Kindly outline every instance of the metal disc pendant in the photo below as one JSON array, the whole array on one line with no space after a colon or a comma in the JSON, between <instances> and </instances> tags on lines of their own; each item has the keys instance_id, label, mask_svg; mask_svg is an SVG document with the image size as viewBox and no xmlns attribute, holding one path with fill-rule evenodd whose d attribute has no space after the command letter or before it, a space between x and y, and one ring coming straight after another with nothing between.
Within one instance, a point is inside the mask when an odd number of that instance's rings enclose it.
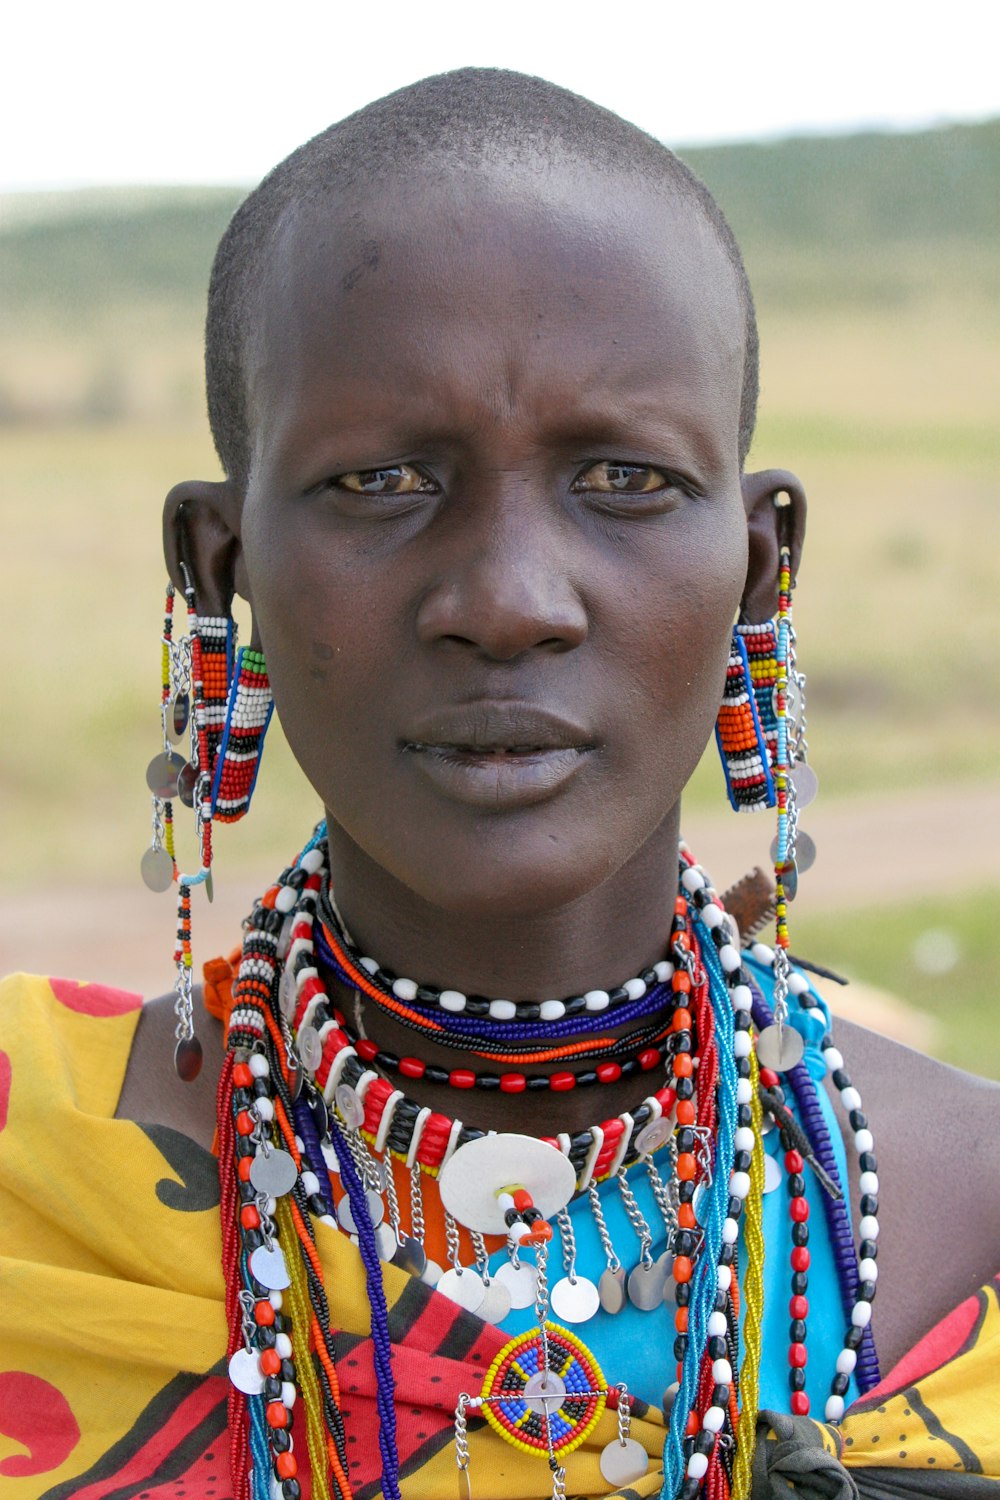
<instances>
[{"instance_id":1,"label":"metal disc pendant","mask_svg":"<svg viewBox=\"0 0 1000 1500\"><path fill-rule=\"evenodd\" d=\"M307 1070L314 1074L322 1061L323 1053L323 1046L318 1033L310 1024L301 1028L296 1038L296 1046L299 1057Z\"/></svg>"},{"instance_id":2,"label":"metal disc pendant","mask_svg":"<svg viewBox=\"0 0 1000 1500\"><path fill-rule=\"evenodd\" d=\"M250 1254L249 1261L250 1272L257 1281L270 1290L283 1290L291 1284L283 1252L278 1245L274 1244L269 1248L265 1245L261 1245Z\"/></svg>"},{"instance_id":3,"label":"metal disc pendant","mask_svg":"<svg viewBox=\"0 0 1000 1500\"><path fill-rule=\"evenodd\" d=\"M640 1262L628 1276L628 1300L641 1311L652 1311L662 1304L667 1275L666 1267L658 1260L649 1265Z\"/></svg>"},{"instance_id":4,"label":"metal disc pendant","mask_svg":"<svg viewBox=\"0 0 1000 1500\"><path fill-rule=\"evenodd\" d=\"M509 1261L498 1269L493 1278L501 1284L509 1294L512 1309L521 1309L531 1306L535 1299L537 1287L537 1277L534 1267L522 1262L517 1268Z\"/></svg>"},{"instance_id":5,"label":"metal disc pendant","mask_svg":"<svg viewBox=\"0 0 1000 1500\"><path fill-rule=\"evenodd\" d=\"M780 1027L775 1024L769 1025L758 1035L756 1051L759 1064L776 1072L785 1072L801 1061L804 1053L804 1042L800 1033L790 1024L786 1023Z\"/></svg>"},{"instance_id":6,"label":"metal disc pendant","mask_svg":"<svg viewBox=\"0 0 1000 1500\"><path fill-rule=\"evenodd\" d=\"M162 893L170 889L173 882L174 863L166 849L150 847L142 855L140 866L141 877L147 888L156 893Z\"/></svg>"},{"instance_id":7,"label":"metal disc pendant","mask_svg":"<svg viewBox=\"0 0 1000 1500\"><path fill-rule=\"evenodd\" d=\"M199 1075L202 1065L203 1053L201 1044L196 1035L178 1040L174 1053L174 1066L177 1074L186 1084L191 1082Z\"/></svg>"},{"instance_id":8,"label":"metal disc pendant","mask_svg":"<svg viewBox=\"0 0 1000 1500\"><path fill-rule=\"evenodd\" d=\"M319 1139L323 1141L329 1131L329 1112L323 1095L317 1091L311 1090L308 1099L308 1103Z\"/></svg>"},{"instance_id":9,"label":"metal disc pendant","mask_svg":"<svg viewBox=\"0 0 1000 1500\"><path fill-rule=\"evenodd\" d=\"M438 1182L443 1206L458 1222L470 1229L489 1234L505 1234L507 1225L496 1193L514 1184L527 1188L535 1205L545 1218L551 1218L569 1203L576 1189L576 1171L567 1158L539 1139L511 1133L479 1137L458 1148L439 1173Z\"/></svg>"},{"instance_id":10,"label":"metal disc pendant","mask_svg":"<svg viewBox=\"0 0 1000 1500\"><path fill-rule=\"evenodd\" d=\"M186 692L178 692L174 697L168 708L167 719L167 730L169 738L175 743L180 741L188 727L190 716L190 699Z\"/></svg>"},{"instance_id":11,"label":"metal disc pendant","mask_svg":"<svg viewBox=\"0 0 1000 1500\"><path fill-rule=\"evenodd\" d=\"M543 1369L530 1376L524 1386L521 1396L526 1406L532 1411L542 1415L550 1415L558 1411L567 1399L566 1385L560 1376L552 1369Z\"/></svg>"},{"instance_id":12,"label":"metal disc pendant","mask_svg":"<svg viewBox=\"0 0 1000 1500\"><path fill-rule=\"evenodd\" d=\"M626 1276L623 1268L619 1267L615 1269L608 1268L602 1273L598 1283L598 1291L601 1305L607 1313L614 1315L622 1311L627 1301Z\"/></svg>"},{"instance_id":13,"label":"metal disc pendant","mask_svg":"<svg viewBox=\"0 0 1000 1500\"><path fill-rule=\"evenodd\" d=\"M439 1263L428 1257L424 1268L419 1277L422 1283L430 1287L436 1287L443 1274L443 1270Z\"/></svg>"},{"instance_id":14,"label":"metal disc pendant","mask_svg":"<svg viewBox=\"0 0 1000 1500\"><path fill-rule=\"evenodd\" d=\"M497 1326L507 1317L511 1310L511 1304L510 1295L505 1286L493 1277L485 1288L484 1302L479 1310L479 1315L483 1320Z\"/></svg>"},{"instance_id":15,"label":"metal disc pendant","mask_svg":"<svg viewBox=\"0 0 1000 1500\"><path fill-rule=\"evenodd\" d=\"M195 801L195 794L199 776L198 766L186 761L177 778L177 794L183 805L193 809Z\"/></svg>"},{"instance_id":16,"label":"metal disc pendant","mask_svg":"<svg viewBox=\"0 0 1000 1500\"><path fill-rule=\"evenodd\" d=\"M776 1190L782 1183L782 1172L777 1160L768 1154L764 1156L764 1173L763 1192L767 1194Z\"/></svg>"},{"instance_id":17,"label":"metal disc pendant","mask_svg":"<svg viewBox=\"0 0 1000 1500\"><path fill-rule=\"evenodd\" d=\"M398 1242L392 1227L387 1223L383 1222L375 1228L375 1239L376 1247L379 1258L382 1262L391 1262L398 1248Z\"/></svg>"},{"instance_id":18,"label":"metal disc pendant","mask_svg":"<svg viewBox=\"0 0 1000 1500\"><path fill-rule=\"evenodd\" d=\"M457 1269L453 1267L443 1273L436 1286L437 1291L469 1312L478 1313L485 1299L485 1286L476 1271L470 1268Z\"/></svg>"},{"instance_id":19,"label":"metal disc pendant","mask_svg":"<svg viewBox=\"0 0 1000 1500\"><path fill-rule=\"evenodd\" d=\"M356 1092L350 1085L343 1083L337 1086L334 1095L334 1103L348 1129L354 1129L360 1127L364 1119L364 1106Z\"/></svg>"},{"instance_id":20,"label":"metal disc pendant","mask_svg":"<svg viewBox=\"0 0 1000 1500\"><path fill-rule=\"evenodd\" d=\"M254 1157L250 1169L250 1181L256 1191L276 1198L284 1196L292 1190L298 1175L294 1160L288 1152L273 1148L267 1155L261 1153Z\"/></svg>"},{"instance_id":21,"label":"metal disc pendant","mask_svg":"<svg viewBox=\"0 0 1000 1500\"><path fill-rule=\"evenodd\" d=\"M419 1241L412 1237L402 1236L398 1241L396 1249L391 1258L391 1264L417 1278L422 1278L428 1264L426 1253Z\"/></svg>"},{"instance_id":22,"label":"metal disc pendant","mask_svg":"<svg viewBox=\"0 0 1000 1500\"><path fill-rule=\"evenodd\" d=\"M634 1439L628 1438L623 1441L616 1440L608 1444L602 1451L600 1458L600 1469L605 1480L616 1490L630 1485L645 1475L649 1466L649 1457L644 1447Z\"/></svg>"},{"instance_id":23,"label":"metal disc pendant","mask_svg":"<svg viewBox=\"0 0 1000 1500\"><path fill-rule=\"evenodd\" d=\"M809 834L802 830L797 830L796 837L794 866L801 875L811 869L815 862L817 851L815 842ZM776 862L778 851L778 844L776 836L771 842L769 853L772 862Z\"/></svg>"},{"instance_id":24,"label":"metal disc pendant","mask_svg":"<svg viewBox=\"0 0 1000 1500\"><path fill-rule=\"evenodd\" d=\"M244 1394L251 1396L263 1394L264 1377L260 1369L258 1354L241 1347L231 1357L228 1364L229 1377L233 1385Z\"/></svg>"},{"instance_id":25,"label":"metal disc pendant","mask_svg":"<svg viewBox=\"0 0 1000 1500\"><path fill-rule=\"evenodd\" d=\"M587 1322L596 1314L601 1304L597 1286L588 1277L578 1276L572 1281L567 1275L554 1284L551 1294L551 1305L554 1312L561 1321L576 1324Z\"/></svg>"},{"instance_id":26,"label":"metal disc pendant","mask_svg":"<svg viewBox=\"0 0 1000 1500\"><path fill-rule=\"evenodd\" d=\"M160 753L150 761L146 771L146 780L149 790L161 800L170 800L176 795L179 774L187 763L181 755L174 751Z\"/></svg>"},{"instance_id":27,"label":"metal disc pendant","mask_svg":"<svg viewBox=\"0 0 1000 1500\"><path fill-rule=\"evenodd\" d=\"M206 897L209 903L214 902L214 882L211 867L206 871L206 877L204 882L204 886Z\"/></svg>"},{"instance_id":28,"label":"metal disc pendant","mask_svg":"<svg viewBox=\"0 0 1000 1500\"><path fill-rule=\"evenodd\" d=\"M815 863L817 851L815 842L807 832L797 830L795 862L800 874L808 872Z\"/></svg>"},{"instance_id":29,"label":"metal disc pendant","mask_svg":"<svg viewBox=\"0 0 1000 1500\"><path fill-rule=\"evenodd\" d=\"M819 787L818 777L809 762L801 761L794 765L791 771L791 779L795 788L797 808L801 809L811 804L816 798Z\"/></svg>"},{"instance_id":30,"label":"metal disc pendant","mask_svg":"<svg viewBox=\"0 0 1000 1500\"><path fill-rule=\"evenodd\" d=\"M643 1155L651 1155L669 1141L674 1131L674 1121L670 1115L660 1117L647 1123L636 1136L633 1143L636 1150Z\"/></svg>"},{"instance_id":31,"label":"metal disc pendant","mask_svg":"<svg viewBox=\"0 0 1000 1500\"><path fill-rule=\"evenodd\" d=\"M369 1188L365 1193L365 1197L370 1221L373 1227L379 1226L385 1217L383 1201L380 1194ZM337 1209L337 1217L340 1224L348 1233L357 1234L358 1228L353 1214L349 1197L345 1195L342 1199Z\"/></svg>"}]
</instances>

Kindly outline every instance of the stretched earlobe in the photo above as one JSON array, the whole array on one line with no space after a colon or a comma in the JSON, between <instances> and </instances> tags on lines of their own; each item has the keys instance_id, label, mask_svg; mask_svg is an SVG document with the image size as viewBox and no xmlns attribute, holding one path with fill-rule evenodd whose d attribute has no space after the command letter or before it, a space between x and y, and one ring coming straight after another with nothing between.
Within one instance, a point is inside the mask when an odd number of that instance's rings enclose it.
<instances>
[{"instance_id":1,"label":"stretched earlobe","mask_svg":"<svg viewBox=\"0 0 1000 1500\"><path fill-rule=\"evenodd\" d=\"M769 469L744 475L742 482L744 504L747 518L749 545L747 577L741 604L741 620L758 624L772 617L778 606L779 551L782 545L790 547L792 580L796 580L800 563L806 524L806 496L800 481L789 470Z\"/></svg>"},{"instance_id":2,"label":"stretched earlobe","mask_svg":"<svg viewBox=\"0 0 1000 1500\"><path fill-rule=\"evenodd\" d=\"M184 588L182 562L193 580L199 611L207 615L226 616L230 614L234 593L248 598L240 538L242 495L230 482L184 481L172 488L166 497L163 514L163 545L168 574L178 588Z\"/></svg>"}]
</instances>

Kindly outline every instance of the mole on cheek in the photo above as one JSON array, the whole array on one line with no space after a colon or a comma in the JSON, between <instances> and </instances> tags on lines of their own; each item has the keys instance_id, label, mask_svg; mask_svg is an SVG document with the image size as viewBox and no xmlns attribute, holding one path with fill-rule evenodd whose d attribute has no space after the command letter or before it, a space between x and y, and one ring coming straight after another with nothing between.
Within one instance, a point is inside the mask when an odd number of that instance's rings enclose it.
<instances>
[{"instance_id":1,"label":"mole on cheek","mask_svg":"<svg viewBox=\"0 0 1000 1500\"><path fill-rule=\"evenodd\" d=\"M321 641L313 641L311 644L312 653L320 660L327 661L331 660L334 654L333 648L328 644Z\"/></svg>"}]
</instances>

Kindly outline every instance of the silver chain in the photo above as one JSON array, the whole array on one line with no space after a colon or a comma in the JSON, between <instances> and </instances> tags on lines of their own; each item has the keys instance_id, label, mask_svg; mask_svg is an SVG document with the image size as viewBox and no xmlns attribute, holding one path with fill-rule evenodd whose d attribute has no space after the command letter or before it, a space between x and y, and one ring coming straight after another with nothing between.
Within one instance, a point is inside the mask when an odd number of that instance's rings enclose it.
<instances>
[{"instance_id":1,"label":"silver chain","mask_svg":"<svg viewBox=\"0 0 1000 1500\"><path fill-rule=\"evenodd\" d=\"M576 1270L576 1256L577 1250L574 1230L567 1208L563 1207L555 1217L559 1228L564 1271L571 1284L576 1285L577 1281Z\"/></svg>"},{"instance_id":2,"label":"silver chain","mask_svg":"<svg viewBox=\"0 0 1000 1500\"><path fill-rule=\"evenodd\" d=\"M410 1199L412 1235L423 1248L425 1237L425 1225L423 1209L423 1201L421 1177L421 1169L418 1163L414 1161L410 1173Z\"/></svg>"},{"instance_id":3,"label":"silver chain","mask_svg":"<svg viewBox=\"0 0 1000 1500\"><path fill-rule=\"evenodd\" d=\"M672 1137L667 1147L670 1154L672 1170L669 1187L664 1181L651 1155L645 1159L645 1166L650 1185L669 1238L677 1230L677 1206L679 1202L676 1183L676 1146Z\"/></svg>"},{"instance_id":4,"label":"silver chain","mask_svg":"<svg viewBox=\"0 0 1000 1500\"><path fill-rule=\"evenodd\" d=\"M625 1447L630 1435L630 1410L628 1402L627 1385L623 1382L619 1382L615 1388L617 1392L617 1412L618 1436L621 1446Z\"/></svg>"},{"instance_id":5,"label":"silver chain","mask_svg":"<svg viewBox=\"0 0 1000 1500\"><path fill-rule=\"evenodd\" d=\"M626 1170L623 1165L618 1171L617 1175L619 1190L626 1213L640 1242L640 1260L647 1270L653 1265L651 1250L653 1238L649 1225L644 1217L627 1179Z\"/></svg>"},{"instance_id":6,"label":"silver chain","mask_svg":"<svg viewBox=\"0 0 1000 1500\"><path fill-rule=\"evenodd\" d=\"M601 1204L597 1185L592 1181L588 1189L589 1202L591 1213L595 1223L607 1264L607 1268L612 1272L616 1272L621 1269L621 1261L616 1255L611 1237L609 1233Z\"/></svg>"},{"instance_id":7,"label":"silver chain","mask_svg":"<svg viewBox=\"0 0 1000 1500\"><path fill-rule=\"evenodd\" d=\"M460 1242L458 1226L453 1216L445 1211L444 1218L448 1259L455 1270L461 1274L464 1269L461 1265L459 1257Z\"/></svg>"}]
</instances>

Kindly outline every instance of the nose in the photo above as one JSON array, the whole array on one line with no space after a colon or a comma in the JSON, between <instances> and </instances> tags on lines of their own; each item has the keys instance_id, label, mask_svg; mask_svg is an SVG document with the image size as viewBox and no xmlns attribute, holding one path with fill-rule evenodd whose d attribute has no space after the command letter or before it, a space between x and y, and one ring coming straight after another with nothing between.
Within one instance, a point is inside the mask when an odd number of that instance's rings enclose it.
<instances>
[{"instance_id":1,"label":"nose","mask_svg":"<svg viewBox=\"0 0 1000 1500\"><path fill-rule=\"evenodd\" d=\"M570 573L566 528L559 515L524 489L515 498L494 496L490 502L456 506L448 527L449 534L434 582L422 597L417 616L418 637L425 644L445 643L475 651L493 660L508 661L534 650L561 652L574 649L588 637L588 612Z\"/></svg>"}]
</instances>

